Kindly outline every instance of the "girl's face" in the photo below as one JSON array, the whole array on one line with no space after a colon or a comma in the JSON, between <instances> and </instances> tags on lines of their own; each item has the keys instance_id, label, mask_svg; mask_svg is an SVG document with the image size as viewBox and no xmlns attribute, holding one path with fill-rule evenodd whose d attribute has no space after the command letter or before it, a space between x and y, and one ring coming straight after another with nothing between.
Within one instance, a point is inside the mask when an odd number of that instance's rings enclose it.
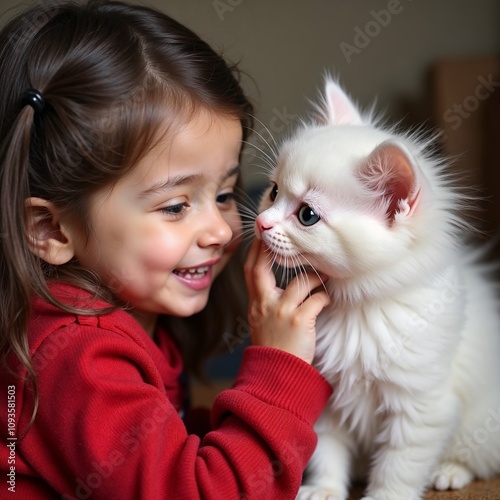
<instances>
[{"instance_id":1,"label":"girl's face","mask_svg":"<svg viewBox=\"0 0 500 500\"><path fill-rule=\"evenodd\" d=\"M102 190L91 198L91 216L93 227L89 244L77 244L76 256L82 265L96 272L120 299L132 306L132 313L151 335L159 314L187 317L202 310L207 303L211 285L228 261L236 246L235 241L241 232L241 222L234 198L235 186L239 172L239 156L242 138L242 128L238 119L198 113L176 136L163 139L129 172L110 190Z\"/></svg>"}]
</instances>

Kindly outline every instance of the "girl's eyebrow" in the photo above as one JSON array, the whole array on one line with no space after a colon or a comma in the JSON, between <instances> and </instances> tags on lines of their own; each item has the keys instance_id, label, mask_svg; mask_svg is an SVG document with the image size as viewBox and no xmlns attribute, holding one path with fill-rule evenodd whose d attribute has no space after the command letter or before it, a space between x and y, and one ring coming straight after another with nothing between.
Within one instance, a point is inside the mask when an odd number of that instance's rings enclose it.
<instances>
[{"instance_id":1,"label":"girl's eyebrow","mask_svg":"<svg viewBox=\"0 0 500 500\"><path fill-rule=\"evenodd\" d=\"M201 173L197 174L185 175L180 174L172 176L165 180L162 180L155 182L147 188L142 191L139 195L140 199L148 197L152 195L167 191L181 185L191 184L202 177Z\"/></svg>"},{"instance_id":2,"label":"girl's eyebrow","mask_svg":"<svg viewBox=\"0 0 500 500\"><path fill-rule=\"evenodd\" d=\"M152 195L167 191L179 186L184 185L191 184L199 180L204 176L201 172L196 174L183 175L181 174L175 175L165 180L159 180L140 192L139 197L140 199L148 197ZM225 172L221 177L221 183L232 177L239 174L241 170L240 166L238 165Z\"/></svg>"},{"instance_id":3,"label":"girl's eyebrow","mask_svg":"<svg viewBox=\"0 0 500 500\"><path fill-rule=\"evenodd\" d=\"M241 169L240 165L236 165L236 166L227 171L222 177L221 181L225 181L232 177L240 174L241 170Z\"/></svg>"}]
</instances>

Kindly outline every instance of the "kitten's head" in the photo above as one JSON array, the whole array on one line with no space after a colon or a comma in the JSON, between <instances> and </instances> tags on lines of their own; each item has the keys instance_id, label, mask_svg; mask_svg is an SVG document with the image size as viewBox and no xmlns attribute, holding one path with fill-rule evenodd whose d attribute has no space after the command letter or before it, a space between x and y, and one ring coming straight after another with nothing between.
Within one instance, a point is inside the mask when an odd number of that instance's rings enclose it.
<instances>
[{"instance_id":1,"label":"kitten's head","mask_svg":"<svg viewBox=\"0 0 500 500\"><path fill-rule=\"evenodd\" d=\"M271 176L271 185L263 197L255 226L257 235L275 254L277 263L287 267L311 266L338 281L379 285L378 281L392 280L389 269L394 271L398 265L412 259L417 266L416 248L429 259L433 253L424 249L424 242L436 238L432 245L443 245L439 237L447 222L439 216L451 208L453 196L447 191L445 184L420 145L406 136L401 136L372 124L370 117L363 117L340 87L331 80L327 80L321 111L321 119L304 126L280 148L276 166Z\"/></svg>"}]
</instances>

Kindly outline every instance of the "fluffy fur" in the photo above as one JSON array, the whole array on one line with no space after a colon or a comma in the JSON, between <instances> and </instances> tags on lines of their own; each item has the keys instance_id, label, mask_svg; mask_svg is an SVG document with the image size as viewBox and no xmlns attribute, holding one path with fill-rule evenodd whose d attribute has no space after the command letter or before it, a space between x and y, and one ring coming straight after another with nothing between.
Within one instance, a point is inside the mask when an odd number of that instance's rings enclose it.
<instances>
[{"instance_id":1,"label":"fluffy fur","mask_svg":"<svg viewBox=\"0 0 500 500\"><path fill-rule=\"evenodd\" d=\"M317 320L317 352L314 364L335 388L331 403L317 423L318 446L308 467L307 478L299 493L299 499L346 499L351 478L362 475L369 481L365 499L386 500L419 500L427 487L460 489L475 477L484 478L500 472L500 322L496 290L460 240L465 224L458 215L462 198L450 181L445 165L429 154L429 143L416 136L381 127L370 115L362 115L336 82L327 79L317 121L304 125L281 146L271 178L273 184L264 195L256 222L256 232L273 252L275 261L286 267L308 267L329 276L326 286L333 301Z\"/></svg>"}]
</instances>

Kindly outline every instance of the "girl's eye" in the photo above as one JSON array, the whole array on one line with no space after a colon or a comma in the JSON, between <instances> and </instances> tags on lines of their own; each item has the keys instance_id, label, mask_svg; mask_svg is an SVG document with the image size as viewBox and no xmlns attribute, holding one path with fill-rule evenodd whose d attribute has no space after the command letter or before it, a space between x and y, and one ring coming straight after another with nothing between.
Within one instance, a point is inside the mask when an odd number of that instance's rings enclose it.
<instances>
[{"instance_id":1,"label":"girl's eye","mask_svg":"<svg viewBox=\"0 0 500 500\"><path fill-rule=\"evenodd\" d=\"M160 209L161 212L167 215L176 216L180 215L185 211L187 207L187 203L180 203L168 206L167 206Z\"/></svg>"},{"instance_id":2,"label":"girl's eye","mask_svg":"<svg viewBox=\"0 0 500 500\"><path fill-rule=\"evenodd\" d=\"M311 226L315 224L320 220L320 216L316 214L312 208L307 205L302 205L296 214L300 223L305 226Z\"/></svg>"},{"instance_id":3,"label":"girl's eye","mask_svg":"<svg viewBox=\"0 0 500 500\"><path fill-rule=\"evenodd\" d=\"M270 193L270 199L273 203L274 202L277 196L278 192L278 186L275 182L274 185Z\"/></svg>"},{"instance_id":4,"label":"girl's eye","mask_svg":"<svg viewBox=\"0 0 500 500\"><path fill-rule=\"evenodd\" d=\"M228 204L232 202L235 198L235 193L231 192L226 192L228 193L223 193L218 195L216 199L217 203L220 204Z\"/></svg>"}]
</instances>

